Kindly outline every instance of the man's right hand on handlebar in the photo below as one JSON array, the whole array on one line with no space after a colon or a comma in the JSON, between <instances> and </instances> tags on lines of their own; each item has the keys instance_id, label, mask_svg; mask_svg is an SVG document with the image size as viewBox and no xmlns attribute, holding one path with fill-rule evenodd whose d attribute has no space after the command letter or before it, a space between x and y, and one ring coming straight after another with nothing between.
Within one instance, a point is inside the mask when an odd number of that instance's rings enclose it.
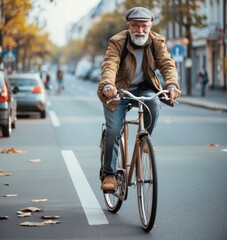
<instances>
[{"instance_id":1,"label":"man's right hand on handlebar","mask_svg":"<svg viewBox=\"0 0 227 240\"><path fill-rule=\"evenodd\" d=\"M107 99L110 99L115 98L117 94L117 90L114 86L110 85L106 85L103 90L103 93Z\"/></svg>"}]
</instances>

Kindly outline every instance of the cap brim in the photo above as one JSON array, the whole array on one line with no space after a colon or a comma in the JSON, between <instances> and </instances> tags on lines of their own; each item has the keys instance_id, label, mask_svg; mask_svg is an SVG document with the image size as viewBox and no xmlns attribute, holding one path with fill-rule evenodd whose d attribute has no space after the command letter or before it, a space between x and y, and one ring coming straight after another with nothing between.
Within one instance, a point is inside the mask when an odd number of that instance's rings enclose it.
<instances>
[{"instance_id":1,"label":"cap brim","mask_svg":"<svg viewBox=\"0 0 227 240\"><path fill-rule=\"evenodd\" d=\"M128 21L132 20L139 21L151 21L151 18L131 18L133 19L129 19Z\"/></svg>"}]
</instances>

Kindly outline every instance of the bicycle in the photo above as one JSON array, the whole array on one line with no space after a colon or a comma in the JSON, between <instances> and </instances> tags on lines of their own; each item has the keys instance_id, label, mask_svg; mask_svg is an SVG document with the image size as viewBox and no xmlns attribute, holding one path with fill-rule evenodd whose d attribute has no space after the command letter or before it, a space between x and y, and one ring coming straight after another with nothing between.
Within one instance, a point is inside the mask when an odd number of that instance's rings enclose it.
<instances>
[{"instance_id":1,"label":"bicycle","mask_svg":"<svg viewBox=\"0 0 227 240\"><path fill-rule=\"evenodd\" d=\"M169 101L168 90L164 90L159 92L152 97L137 97L125 90L121 89L119 92L119 96L113 99L109 100L109 102L117 100L129 98L138 101L138 120L127 120L125 116L123 127L123 135L119 142L119 153L117 161L117 171L116 175L117 183L117 189L114 191L103 191L104 198L107 209L112 213L116 213L121 208L122 202L127 199L128 191L128 187L133 186L137 186L137 197L139 213L142 227L145 232L149 232L153 228L156 216L158 192L158 182L156 165L154 148L149 135L144 126L144 114L143 105L149 110L143 100L152 100L158 97ZM128 139L129 129L129 125L138 125L138 130L136 136L133 153L132 154L131 161L129 161ZM100 180L102 181L105 175L104 170L104 149L105 135L106 129L104 123L102 126L102 132L100 145L101 151L101 157ZM133 106L129 103L126 109L127 113Z\"/></svg>"}]
</instances>

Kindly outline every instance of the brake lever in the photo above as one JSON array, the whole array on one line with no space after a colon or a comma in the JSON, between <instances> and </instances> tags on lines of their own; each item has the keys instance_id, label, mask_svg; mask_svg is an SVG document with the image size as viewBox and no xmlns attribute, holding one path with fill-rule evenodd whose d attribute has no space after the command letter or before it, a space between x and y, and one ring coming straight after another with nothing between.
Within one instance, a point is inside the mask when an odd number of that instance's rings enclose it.
<instances>
[{"instance_id":1,"label":"brake lever","mask_svg":"<svg viewBox=\"0 0 227 240\"><path fill-rule=\"evenodd\" d=\"M111 99L107 101L107 105L108 104L114 101L119 102L121 101L120 95L121 94L117 93L116 97Z\"/></svg>"},{"instance_id":2,"label":"brake lever","mask_svg":"<svg viewBox=\"0 0 227 240\"><path fill-rule=\"evenodd\" d=\"M165 93L163 93L164 97L160 97L160 99L167 100L167 101L170 100L169 96ZM179 104L178 101L174 100L173 99L173 103L178 104Z\"/></svg>"}]
</instances>

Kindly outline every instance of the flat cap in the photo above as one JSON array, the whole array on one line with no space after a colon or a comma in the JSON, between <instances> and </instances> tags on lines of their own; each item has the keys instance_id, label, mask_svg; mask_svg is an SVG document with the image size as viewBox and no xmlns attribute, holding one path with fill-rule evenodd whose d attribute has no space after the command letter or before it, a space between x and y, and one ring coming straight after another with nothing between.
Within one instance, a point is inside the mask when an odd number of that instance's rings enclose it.
<instances>
[{"instance_id":1,"label":"flat cap","mask_svg":"<svg viewBox=\"0 0 227 240\"><path fill-rule=\"evenodd\" d=\"M149 21L149 20L153 21L154 15L149 9L142 7L135 7L130 9L125 13L125 17L127 21L133 20L142 21Z\"/></svg>"}]
</instances>

